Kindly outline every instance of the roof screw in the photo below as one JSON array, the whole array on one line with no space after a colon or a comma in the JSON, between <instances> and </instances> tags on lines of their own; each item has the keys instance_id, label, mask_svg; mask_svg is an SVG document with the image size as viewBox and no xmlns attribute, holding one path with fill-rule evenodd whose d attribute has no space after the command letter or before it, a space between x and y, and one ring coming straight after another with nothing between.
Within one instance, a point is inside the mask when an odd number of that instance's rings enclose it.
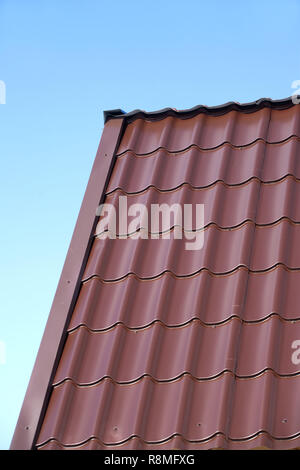
<instances>
[{"instance_id":1,"label":"roof screw","mask_svg":"<svg viewBox=\"0 0 300 470\"><path fill-rule=\"evenodd\" d=\"M25 425L25 430L29 430L30 428L31 427L27 425L26 427Z\"/></svg>"},{"instance_id":2,"label":"roof screw","mask_svg":"<svg viewBox=\"0 0 300 470\"><path fill-rule=\"evenodd\" d=\"M288 422L287 418L283 418L282 421L282 423L287 423Z\"/></svg>"},{"instance_id":3,"label":"roof screw","mask_svg":"<svg viewBox=\"0 0 300 470\"><path fill-rule=\"evenodd\" d=\"M118 429L117 425L116 427L115 425L113 428L114 431L117 431Z\"/></svg>"}]
</instances>

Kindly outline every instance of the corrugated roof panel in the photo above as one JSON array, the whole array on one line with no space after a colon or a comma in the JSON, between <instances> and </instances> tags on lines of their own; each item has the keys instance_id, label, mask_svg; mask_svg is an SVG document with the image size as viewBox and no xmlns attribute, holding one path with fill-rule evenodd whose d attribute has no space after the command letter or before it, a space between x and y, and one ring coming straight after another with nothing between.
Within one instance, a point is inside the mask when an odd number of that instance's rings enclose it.
<instances>
[{"instance_id":1,"label":"corrugated roof panel","mask_svg":"<svg viewBox=\"0 0 300 470\"><path fill-rule=\"evenodd\" d=\"M297 269L300 264L300 246L298 242L300 235L300 224L293 223L288 219L284 219L271 225L261 226L255 226L254 222L248 221L236 228L230 229L220 229L217 225L212 225L203 230L204 240L204 249L198 250L186 250L185 246L187 242L185 238L177 239L174 230L164 233L160 239L153 238L149 239L121 238L116 239L99 237L95 239L91 254L83 277L84 281L95 275L106 281L122 279L132 273L143 279L155 278L168 271L174 273L177 277L190 276L204 269L219 275L231 272L241 266L245 266L252 271L265 271L279 264L283 264L291 269Z\"/></svg>"},{"instance_id":2,"label":"corrugated roof panel","mask_svg":"<svg viewBox=\"0 0 300 470\"><path fill-rule=\"evenodd\" d=\"M152 204L204 204L204 242L202 250L190 251L185 249L186 238L176 240L176 220L171 217L157 238L134 238L147 229L141 226L127 239L119 237L124 234L117 225L118 238L114 239L96 231L81 282L80 292L69 323L67 338L53 379L51 396L36 444L39 449L193 449L226 448L231 449L266 448L288 449L300 446L300 363L295 345L300 338L300 302L298 293L300 278L300 199L299 182L300 106L291 106L278 109L267 101L250 112L246 105L212 115L195 109L192 116L167 110L157 115L138 112L127 125L118 149L114 168L107 186L105 201L118 208L119 196L128 195L127 204L143 204L149 209Z\"/></svg>"},{"instance_id":3,"label":"corrugated roof panel","mask_svg":"<svg viewBox=\"0 0 300 470\"><path fill-rule=\"evenodd\" d=\"M275 371L279 376L300 373L300 364L293 364L291 360L292 351L291 346L294 339L300 337L300 321L293 323L281 319L277 316L273 316L260 323L241 323L240 319L235 317L222 324L205 325L195 319L180 327L168 327L158 321L143 329L129 329L123 325L117 325L112 330L96 332L82 326L70 333L54 381L54 385L69 379L80 385L92 384L109 377L120 383L136 381L147 375L158 381L174 380L185 373L199 379L205 379L215 377L227 370L232 372L236 369L236 376L247 377L257 375L268 369ZM236 368L236 350L239 345L239 362ZM159 360L152 360L156 354ZM76 367L81 361L81 368ZM290 355L284 353L290 350Z\"/></svg>"},{"instance_id":4,"label":"corrugated roof panel","mask_svg":"<svg viewBox=\"0 0 300 470\"><path fill-rule=\"evenodd\" d=\"M208 187L195 189L187 182L176 189L163 192L151 187L138 194L128 194L119 189L107 195L106 202L112 204L118 211L120 197L128 195L128 204L144 204L148 210L148 227L151 221L150 214L151 204L166 204L171 205L177 203L182 204L204 204L204 226L215 224L222 228L233 228L248 220L255 221L257 225L265 225L273 223L284 217L296 222L300 220L300 206L294 202L300 199L300 180L296 180L293 176L287 176L277 182L273 183L261 183L256 178L240 185L229 186L220 181ZM170 224L162 226L163 232L175 226L175 217L172 211ZM192 219L192 229L197 230L196 219ZM260 191L260 202L257 208L257 198ZM119 223L117 219L117 231L120 235ZM129 217L129 221L134 219Z\"/></svg>"},{"instance_id":5,"label":"corrugated roof panel","mask_svg":"<svg viewBox=\"0 0 300 470\"><path fill-rule=\"evenodd\" d=\"M125 442L111 446L103 444L96 438L92 438L83 444L71 446L65 446L55 440L51 440L38 448L41 450L102 450L111 451L112 449L119 450L142 450L151 451L149 450L163 451L172 449L175 450L210 450L215 449L238 450L250 450L254 449L263 450L267 450L271 449L280 450L296 449L300 447L300 437L285 439L276 439L272 438L264 431L249 439L245 440L228 440L223 434L219 433L209 439L202 441L187 441L181 436L175 436L163 442L156 444L148 443L137 437L133 437Z\"/></svg>"},{"instance_id":6,"label":"corrugated roof panel","mask_svg":"<svg viewBox=\"0 0 300 470\"><path fill-rule=\"evenodd\" d=\"M257 377L242 379L235 377L227 371L215 379L199 381L190 376L186 375L174 381L158 382L147 376L132 384L119 384L107 378L93 386L81 387L69 381L62 383L54 388L39 439L39 445L52 438L65 445L72 445L85 442L92 437L96 437L103 443L112 445L123 442L137 436L147 443L158 443L168 439L175 435L182 435L186 441L198 441L208 440L218 433L225 435L230 441L248 439L263 431L275 439L285 439L299 435L299 421L300 417L299 398L300 376L278 377L272 372L268 371ZM230 411L230 421L227 420Z\"/></svg>"},{"instance_id":7,"label":"corrugated roof panel","mask_svg":"<svg viewBox=\"0 0 300 470\"><path fill-rule=\"evenodd\" d=\"M294 136L300 136L300 116L299 107L295 106L283 111L275 109L264 108L254 113L243 113L236 111L232 111L220 116L212 116L201 114L189 119L181 119L170 117L156 121L149 121L142 119L138 119L128 125L118 151L119 155L129 150L142 155L150 153L160 148L173 152L177 152L194 145L204 149L211 149L222 145L227 142L236 147L248 145L260 139L270 143L280 142Z\"/></svg>"},{"instance_id":8,"label":"corrugated roof panel","mask_svg":"<svg viewBox=\"0 0 300 470\"><path fill-rule=\"evenodd\" d=\"M216 276L204 270L192 277L176 278L172 273L166 273L157 278L141 282L136 276L131 275L118 282L104 282L96 277L84 282L69 326L69 332L81 325L85 325L92 330L103 330L111 328L117 324L123 324L130 328L136 329L148 326L156 320L170 326L175 326L185 324L195 318L208 325L222 323L235 316L247 322L257 322L265 319L272 315L277 315L287 320L293 320L300 319L300 307L298 293L300 282L300 270L292 271L280 265L268 271L259 273L248 272L247 268L240 268L228 275ZM248 293L245 299L246 288Z\"/></svg>"},{"instance_id":9,"label":"corrugated roof panel","mask_svg":"<svg viewBox=\"0 0 300 470\"><path fill-rule=\"evenodd\" d=\"M151 186L163 191L174 189L188 182L193 188L204 188L222 180L226 185L241 185L254 177L266 183L278 181L288 175L292 175L296 178L300 179L300 170L298 159L300 148L300 138L291 136L287 141L277 144L268 144L263 141L256 141L249 146L236 148L226 143L218 148L204 151L193 145L187 149L169 153L166 149L155 149L152 154L137 156L134 152L126 150L122 155L118 157L108 187L108 193L120 188L127 193L141 192Z\"/></svg>"}]
</instances>

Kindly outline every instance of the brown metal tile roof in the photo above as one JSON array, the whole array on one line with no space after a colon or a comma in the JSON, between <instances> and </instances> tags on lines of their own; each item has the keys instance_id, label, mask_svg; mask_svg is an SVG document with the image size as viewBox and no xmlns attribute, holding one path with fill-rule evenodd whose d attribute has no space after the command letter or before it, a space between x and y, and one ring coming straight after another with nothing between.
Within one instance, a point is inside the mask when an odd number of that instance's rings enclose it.
<instances>
[{"instance_id":1,"label":"brown metal tile roof","mask_svg":"<svg viewBox=\"0 0 300 470\"><path fill-rule=\"evenodd\" d=\"M166 272L170 272L179 277L191 276L205 269L214 274L223 275L244 266L252 272L258 272L267 270L279 264L284 265L291 269L297 269L300 265L300 225L296 224L288 219L283 219L271 225L258 226L252 221L248 221L236 228L222 229L215 225L209 226L204 232L205 242L204 249L196 251L189 251L185 250L186 239L175 239L173 230L169 234L170 240L162 239L141 239L137 240L132 238L125 239L121 238L114 239L108 238L104 240L100 237L95 239L83 278L84 282L95 275L106 281L114 281L122 279L132 273L141 279L150 279L160 276Z\"/></svg>"},{"instance_id":2,"label":"brown metal tile roof","mask_svg":"<svg viewBox=\"0 0 300 470\"><path fill-rule=\"evenodd\" d=\"M135 239L135 233L125 240L117 226L118 238L111 239L95 230L97 219L90 218L91 235L83 240L87 248L85 258L79 262L77 289L65 320L64 333L48 379L48 390L31 445L40 449L195 449L221 448L236 449L264 448L287 449L300 447L300 361L292 361L293 343L300 338L300 302L298 293L300 278L300 107L287 100L276 102L262 100L248 105L229 104L214 108L199 107L183 112L168 109L157 113L136 112L122 115L117 110L106 114L107 120L97 159L111 158L105 169L106 180L97 183L97 170L93 168L90 186L106 201L118 208L119 196L128 195L128 203L157 204L205 204L204 247L197 251L185 251L185 239L176 239L175 219L162 229L170 239ZM21 417L29 412L26 398ZM97 196L89 206L96 209ZM17 429L15 442L22 442Z\"/></svg>"}]
</instances>

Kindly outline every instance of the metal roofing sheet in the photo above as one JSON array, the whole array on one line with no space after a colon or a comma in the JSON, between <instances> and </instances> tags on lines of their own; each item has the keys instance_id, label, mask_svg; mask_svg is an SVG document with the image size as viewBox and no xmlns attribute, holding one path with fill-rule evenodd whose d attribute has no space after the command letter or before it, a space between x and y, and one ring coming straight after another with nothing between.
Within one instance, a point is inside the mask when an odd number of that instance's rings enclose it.
<instances>
[{"instance_id":1,"label":"metal roofing sheet","mask_svg":"<svg viewBox=\"0 0 300 470\"><path fill-rule=\"evenodd\" d=\"M300 283L300 270L292 271L283 266L279 265L265 272L253 273L242 267L227 275L217 276L204 270L194 276L183 278L179 278L168 272L159 277L142 282L136 276L131 275L118 282L106 282L96 277L84 282L69 325L69 332L83 324L92 330L105 330L119 324L123 324L130 328L136 329L148 326L155 321L171 326L178 326L186 323L195 318L208 325L222 323L235 316L247 322L258 322L267 318L272 315L277 315L287 320L295 320L300 318L298 291Z\"/></svg>"},{"instance_id":2,"label":"metal roofing sheet","mask_svg":"<svg viewBox=\"0 0 300 470\"><path fill-rule=\"evenodd\" d=\"M128 125L118 150L118 155L130 150L139 155L144 155L155 151L160 148L164 148L169 151L176 152L194 145L202 149L209 149L216 148L227 142L236 147L248 145L260 140L270 143L280 142L293 136L300 136L300 116L297 105L283 111L275 109L264 108L253 113L243 113L236 111L232 111L220 116L213 116L201 114L189 119L181 119L170 117L156 121L148 121L144 119L138 119Z\"/></svg>"},{"instance_id":3,"label":"metal roofing sheet","mask_svg":"<svg viewBox=\"0 0 300 470\"><path fill-rule=\"evenodd\" d=\"M110 377L121 383L134 382L147 375L158 381L174 380L184 374L188 374L198 379L205 379L217 376L225 371L234 371L238 377L248 377L260 374L267 369L274 370L279 376L300 373L300 365L293 364L287 352L295 338L300 338L300 321L292 322L284 321L277 316L272 316L260 323L244 323L236 316L224 323L208 325L194 319L182 326L170 327L157 321L142 329L129 329L121 323L111 330L93 331L84 326L74 330L70 334L54 380L55 385L68 378L81 385L88 385ZM239 360L236 368L236 340L238 333L240 337ZM80 370L77 365L80 360L81 364ZM159 359L153 361L155 354ZM114 353L117 348L119 354Z\"/></svg>"},{"instance_id":4,"label":"metal roofing sheet","mask_svg":"<svg viewBox=\"0 0 300 470\"><path fill-rule=\"evenodd\" d=\"M194 449L221 448L242 449L262 447L284 449L300 446L300 361L293 345L300 339L300 302L298 293L300 277L300 205L299 178L300 108L287 100L280 102L263 101L247 105L229 104L219 108L198 108L182 113L172 110L149 114L139 111L129 114L124 133L116 151L114 168L106 187L106 201L118 208L118 197L127 195L129 203L156 204L204 204L204 245L200 251L185 251L185 239L176 239L176 220L171 218L157 239L134 238L135 233L125 240L119 225L117 239L111 239L96 230L85 268L82 272L80 291L67 327L67 337L51 382L52 391L35 445L40 449ZM107 119L121 118L116 111L107 115Z\"/></svg>"},{"instance_id":5,"label":"metal roofing sheet","mask_svg":"<svg viewBox=\"0 0 300 470\"><path fill-rule=\"evenodd\" d=\"M221 180L228 186L241 185L252 179L256 179L265 183L275 182L289 175L300 179L300 168L298 158L300 147L300 137L291 137L287 141L276 144L268 144L263 141L257 141L249 146L236 148L227 143L216 149L204 151L195 146L176 152L169 152L164 149L159 149L148 155L138 156L131 151L127 151L118 157L108 187L108 194L120 187L125 192L129 193L142 192L152 186L158 190L163 191L173 190L186 183L195 188L205 188L212 185Z\"/></svg>"},{"instance_id":6,"label":"metal roofing sheet","mask_svg":"<svg viewBox=\"0 0 300 470\"><path fill-rule=\"evenodd\" d=\"M162 442L176 435L182 435L185 440L198 442L207 440L218 434L226 436L229 441L248 439L263 431L274 439L286 439L299 434L299 398L300 376L279 377L268 371L257 377L242 379L236 377L231 373L225 372L218 377L210 380L197 380L189 375L185 375L174 381L155 381L150 377L145 377L132 384L119 384L110 379L105 379L93 386L81 387L68 380L54 388L39 439L39 445L52 438L65 445L82 443L93 437L106 444L122 443L136 435L143 441L152 444ZM230 420L227 419L230 408Z\"/></svg>"},{"instance_id":7,"label":"metal roofing sheet","mask_svg":"<svg viewBox=\"0 0 300 470\"><path fill-rule=\"evenodd\" d=\"M205 269L212 273L220 275L234 271L242 265L253 271L265 271L281 263L291 269L297 269L300 264L300 247L299 243L300 231L300 225L292 222L288 219L283 219L271 225L256 226L254 222L248 221L236 228L222 229L215 225L208 226L204 231L204 248L196 251L185 249L186 238L176 239L174 229L164 234L167 238L156 238L147 239L123 238L116 239L99 237L95 239L83 278L85 281L93 276L99 276L102 280L112 281L124 278L131 273L143 279L149 279L159 276L163 273L169 271L178 277L189 276Z\"/></svg>"},{"instance_id":8,"label":"metal roofing sheet","mask_svg":"<svg viewBox=\"0 0 300 470\"><path fill-rule=\"evenodd\" d=\"M207 440L201 441L189 441L178 435L172 437L158 444L147 443L138 437L134 436L130 439L122 443L113 446L104 444L96 438L92 438L81 444L72 446L65 446L55 440L51 440L39 447L40 450L103 450L110 451L113 449L125 451L126 450L144 450L148 451L152 450L163 451L172 449L179 450L204 450L215 449L238 450L245 450L260 449L265 450L272 449L281 450L296 449L300 447L300 437L285 439L275 439L271 437L265 432L260 432L251 439L243 440L227 440L223 434L219 433Z\"/></svg>"},{"instance_id":9,"label":"metal roofing sheet","mask_svg":"<svg viewBox=\"0 0 300 470\"><path fill-rule=\"evenodd\" d=\"M263 183L256 179L252 179L240 185L229 186L220 181L206 188L195 189L188 184L184 184L176 189L163 192L152 186L140 193L129 194L120 190L116 190L107 196L106 202L114 205L118 211L120 197L127 194L128 198L128 204L142 204L150 209L152 204L166 204L171 205L177 203L182 204L190 204L194 206L198 203L204 204L204 226L211 224L217 225L221 228L229 228L237 226L248 220L255 221L257 225L268 225L285 217L295 222L300 220L300 207L294 200L300 200L300 181L291 176L287 176L277 182ZM162 225L163 232L173 227L176 223L173 211L171 217L171 223ZM193 218L191 228L195 230L199 228ZM257 208L257 197L260 191L260 204ZM148 225L150 228L150 211L148 209ZM137 228L145 228L139 224ZM117 220L118 233L120 233Z\"/></svg>"}]
</instances>

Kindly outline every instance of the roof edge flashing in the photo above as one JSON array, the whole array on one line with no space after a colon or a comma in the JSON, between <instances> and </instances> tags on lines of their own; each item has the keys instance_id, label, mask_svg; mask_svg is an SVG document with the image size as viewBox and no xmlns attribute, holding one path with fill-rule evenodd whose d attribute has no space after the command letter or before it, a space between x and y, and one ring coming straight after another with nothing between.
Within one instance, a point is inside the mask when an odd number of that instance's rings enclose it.
<instances>
[{"instance_id":1,"label":"roof edge flashing","mask_svg":"<svg viewBox=\"0 0 300 470\"><path fill-rule=\"evenodd\" d=\"M111 119L115 118L120 118L124 117L125 114L126 116L126 112L119 108L117 109L107 110L103 111L104 124L105 124Z\"/></svg>"},{"instance_id":2,"label":"roof edge flashing","mask_svg":"<svg viewBox=\"0 0 300 470\"><path fill-rule=\"evenodd\" d=\"M48 404L52 389L52 383L67 334L67 328L81 285L82 277L92 244L94 230L97 222L96 208L103 202L105 195L105 189L110 177L116 158L116 153L123 131L125 123L122 118L109 123L103 130L98 148L72 237L57 288L29 382L9 450L34 450L35 446Z\"/></svg>"}]
</instances>

